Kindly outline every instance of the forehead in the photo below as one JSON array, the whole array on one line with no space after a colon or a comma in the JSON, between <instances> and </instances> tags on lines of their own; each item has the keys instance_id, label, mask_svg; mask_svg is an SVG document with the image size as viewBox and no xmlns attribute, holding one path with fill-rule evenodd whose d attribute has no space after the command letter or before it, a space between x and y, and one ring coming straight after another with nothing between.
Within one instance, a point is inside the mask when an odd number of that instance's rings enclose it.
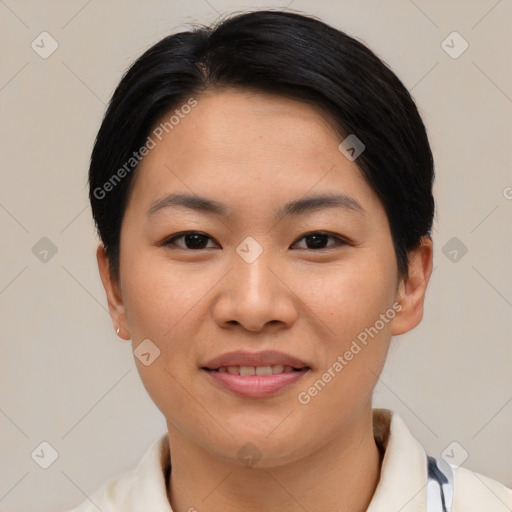
<instances>
[{"instance_id":1,"label":"forehead","mask_svg":"<svg viewBox=\"0 0 512 512\"><path fill-rule=\"evenodd\" d=\"M250 167L253 162L258 166L264 161L287 162L292 152L297 158L304 158L320 160L326 156L325 151L330 149L329 154L338 156L337 148L341 138L335 131L333 120L320 109L310 104L281 96L239 89L223 89L204 92L196 98L196 105L178 118L174 113L178 114L181 109L179 105L160 119L156 126L164 129L163 138L158 145L161 150L165 146L174 153L174 157L188 160L203 157L205 152L214 165L218 160L232 162L239 160L241 166ZM152 151L147 159L150 163L157 152L161 156L162 151ZM173 126L164 124L173 117Z\"/></svg>"},{"instance_id":2,"label":"forehead","mask_svg":"<svg viewBox=\"0 0 512 512\"><path fill-rule=\"evenodd\" d=\"M175 124L169 125L137 170L138 175L134 193L149 209L163 194L177 191L223 199L242 208L250 208L255 212L265 203L301 197L310 192L342 192L371 207L376 198L362 176L355 162L349 160L337 149L343 137L334 129L332 121L321 110L310 104L281 96L249 91L228 89L219 91L210 91L196 96L196 106L180 113L179 105L160 119L156 126L166 127L165 122L174 114Z\"/></svg>"}]
</instances>

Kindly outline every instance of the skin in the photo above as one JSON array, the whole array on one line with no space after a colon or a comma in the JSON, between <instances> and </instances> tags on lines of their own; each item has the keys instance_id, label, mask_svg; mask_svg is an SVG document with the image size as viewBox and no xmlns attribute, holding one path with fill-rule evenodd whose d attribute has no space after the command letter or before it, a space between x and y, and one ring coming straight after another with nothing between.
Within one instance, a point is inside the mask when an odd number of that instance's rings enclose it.
<instances>
[{"instance_id":1,"label":"skin","mask_svg":"<svg viewBox=\"0 0 512 512\"><path fill-rule=\"evenodd\" d=\"M400 278L387 217L379 199L363 179L358 167L337 149L342 138L316 107L282 97L226 88L197 95L198 105L151 150L140 166L121 227L120 280L113 279L102 244L97 251L99 269L115 328L136 347L147 337L162 351L149 367L135 359L142 383L167 420L172 469L168 488L170 504L175 512L184 512L193 507L200 511L363 511L368 507L379 480L381 462L372 429L372 392L384 365L391 337L412 330L422 319L425 292L432 269L432 240L426 236L418 249L410 253L409 278ZM234 350L260 351L272 348L299 357L313 369L296 383L271 397L260 399L238 397L216 387L199 367L213 357ZM396 302L402 309L306 406L299 403L296 395L312 386L367 326L371 326ZM364 215L336 207L278 220L273 211L287 201L322 192L340 192L355 198L365 209ZM167 208L150 218L145 214L152 202L172 192L192 193L225 203L232 211L228 218L178 208ZM264 251L253 263L246 263L235 250L248 235L256 239ZM203 249L194 249L183 237L166 246L163 242L176 233L189 230L206 234ZM236 454L248 441L257 447L262 457L253 467L244 466ZM326 238L320 249L303 236L321 230L351 242L337 245L337 238Z\"/></svg>"}]
</instances>

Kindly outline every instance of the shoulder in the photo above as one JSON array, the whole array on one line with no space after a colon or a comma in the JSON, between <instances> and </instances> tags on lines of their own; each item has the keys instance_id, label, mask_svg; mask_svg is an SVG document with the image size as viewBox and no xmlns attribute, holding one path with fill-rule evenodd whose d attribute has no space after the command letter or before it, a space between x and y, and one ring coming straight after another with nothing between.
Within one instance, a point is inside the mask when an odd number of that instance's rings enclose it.
<instances>
[{"instance_id":1,"label":"shoulder","mask_svg":"<svg viewBox=\"0 0 512 512\"><path fill-rule=\"evenodd\" d=\"M133 471L129 471L109 481L97 490L78 506L66 512L98 512L98 509L104 512L117 512L121 510L129 510L129 506L128 502L129 498L130 490L133 484Z\"/></svg>"},{"instance_id":2,"label":"shoulder","mask_svg":"<svg viewBox=\"0 0 512 512\"><path fill-rule=\"evenodd\" d=\"M98 489L79 505L67 512L112 512L145 512L149 506L156 510L170 510L167 498L166 481L166 472L170 467L170 458L167 434L164 434L151 443L135 468L119 474Z\"/></svg>"},{"instance_id":3,"label":"shoulder","mask_svg":"<svg viewBox=\"0 0 512 512\"><path fill-rule=\"evenodd\" d=\"M512 508L512 490L499 482L483 475L462 467L453 470L454 485L453 508L453 512L481 512L483 509L486 512L509 512Z\"/></svg>"},{"instance_id":4,"label":"shoulder","mask_svg":"<svg viewBox=\"0 0 512 512\"><path fill-rule=\"evenodd\" d=\"M382 510L389 510L385 505L385 501L392 498L393 493L399 496L403 496L422 485L429 484L429 469L427 465L428 456L423 447L412 434L400 416L395 412L385 409L374 409L374 431L377 444L382 444L386 451L384 457L381 475L382 486L379 482L374 501L379 504L383 503ZM453 487L452 512L512 512L512 489L493 479L463 467L451 467L450 473L453 477ZM425 501L419 498L415 502L411 501L404 510L425 510ZM375 506L372 511L381 509ZM447 463L438 458L438 462Z\"/></svg>"}]
</instances>

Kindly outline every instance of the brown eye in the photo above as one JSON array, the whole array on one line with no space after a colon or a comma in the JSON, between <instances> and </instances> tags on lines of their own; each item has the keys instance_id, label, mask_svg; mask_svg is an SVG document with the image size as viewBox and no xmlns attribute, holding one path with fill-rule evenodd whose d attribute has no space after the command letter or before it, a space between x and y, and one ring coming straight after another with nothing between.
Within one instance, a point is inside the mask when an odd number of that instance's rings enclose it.
<instances>
[{"instance_id":1,"label":"brown eye","mask_svg":"<svg viewBox=\"0 0 512 512\"><path fill-rule=\"evenodd\" d=\"M198 250L205 249L207 244L209 240L213 240L209 236L203 233L199 232L185 232L167 239L164 243L165 246L170 246L174 245L183 249ZM176 241L182 239L183 239L183 244L177 244Z\"/></svg>"},{"instance_id":2,"label":"brown eye","mask_svg":"<svg viewBox=\"0 0 512 512\"><path fill-rule=\"evenodd\" d=\"M347 245L347 242L338 236L323 232L314 232L303 236L298 240L305 240L306 244L306 247L300 247L302 248L316 250L328 249L334 246ZM327 246L326 245L329 239L335 240L335 243Z\"/></svg>"}]
</instances>

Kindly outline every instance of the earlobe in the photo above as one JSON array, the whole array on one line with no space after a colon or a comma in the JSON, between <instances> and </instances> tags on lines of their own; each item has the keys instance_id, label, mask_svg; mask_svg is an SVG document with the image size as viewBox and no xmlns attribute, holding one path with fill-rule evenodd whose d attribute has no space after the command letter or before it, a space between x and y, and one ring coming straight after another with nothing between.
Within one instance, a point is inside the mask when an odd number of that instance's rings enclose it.
<instances>
[{"instance_id":1,"label":"earlobe","mask_svg":"<svg viewBox=\"0 0 512 512\"><path fill-rule=\"evenodd\" d=\"M130 333L127 325L124 305L119 284L112 275L108 258L103 244L101 243L97 246L96 256L101 280L106 294L109 312L114 324L114 328L118 336L124 339L130 339Z\"/></svg>"},{"instance_id":2,"label":"earlobe","mask_svg":"<svg viewBox=\"0 0 512 512\"><path fill-rule=\"evenodd\" d=\"M408 254L409 260L409 276L400 281L396 301L403 307L393 320L391 328L392 335L399 335L411 330L419 324L423 316L423 309L425 296L430 277L432 272L433 256L433 246L431 237L426 234L422 239L419 247Z\"/></svg>"}]
</instances>

